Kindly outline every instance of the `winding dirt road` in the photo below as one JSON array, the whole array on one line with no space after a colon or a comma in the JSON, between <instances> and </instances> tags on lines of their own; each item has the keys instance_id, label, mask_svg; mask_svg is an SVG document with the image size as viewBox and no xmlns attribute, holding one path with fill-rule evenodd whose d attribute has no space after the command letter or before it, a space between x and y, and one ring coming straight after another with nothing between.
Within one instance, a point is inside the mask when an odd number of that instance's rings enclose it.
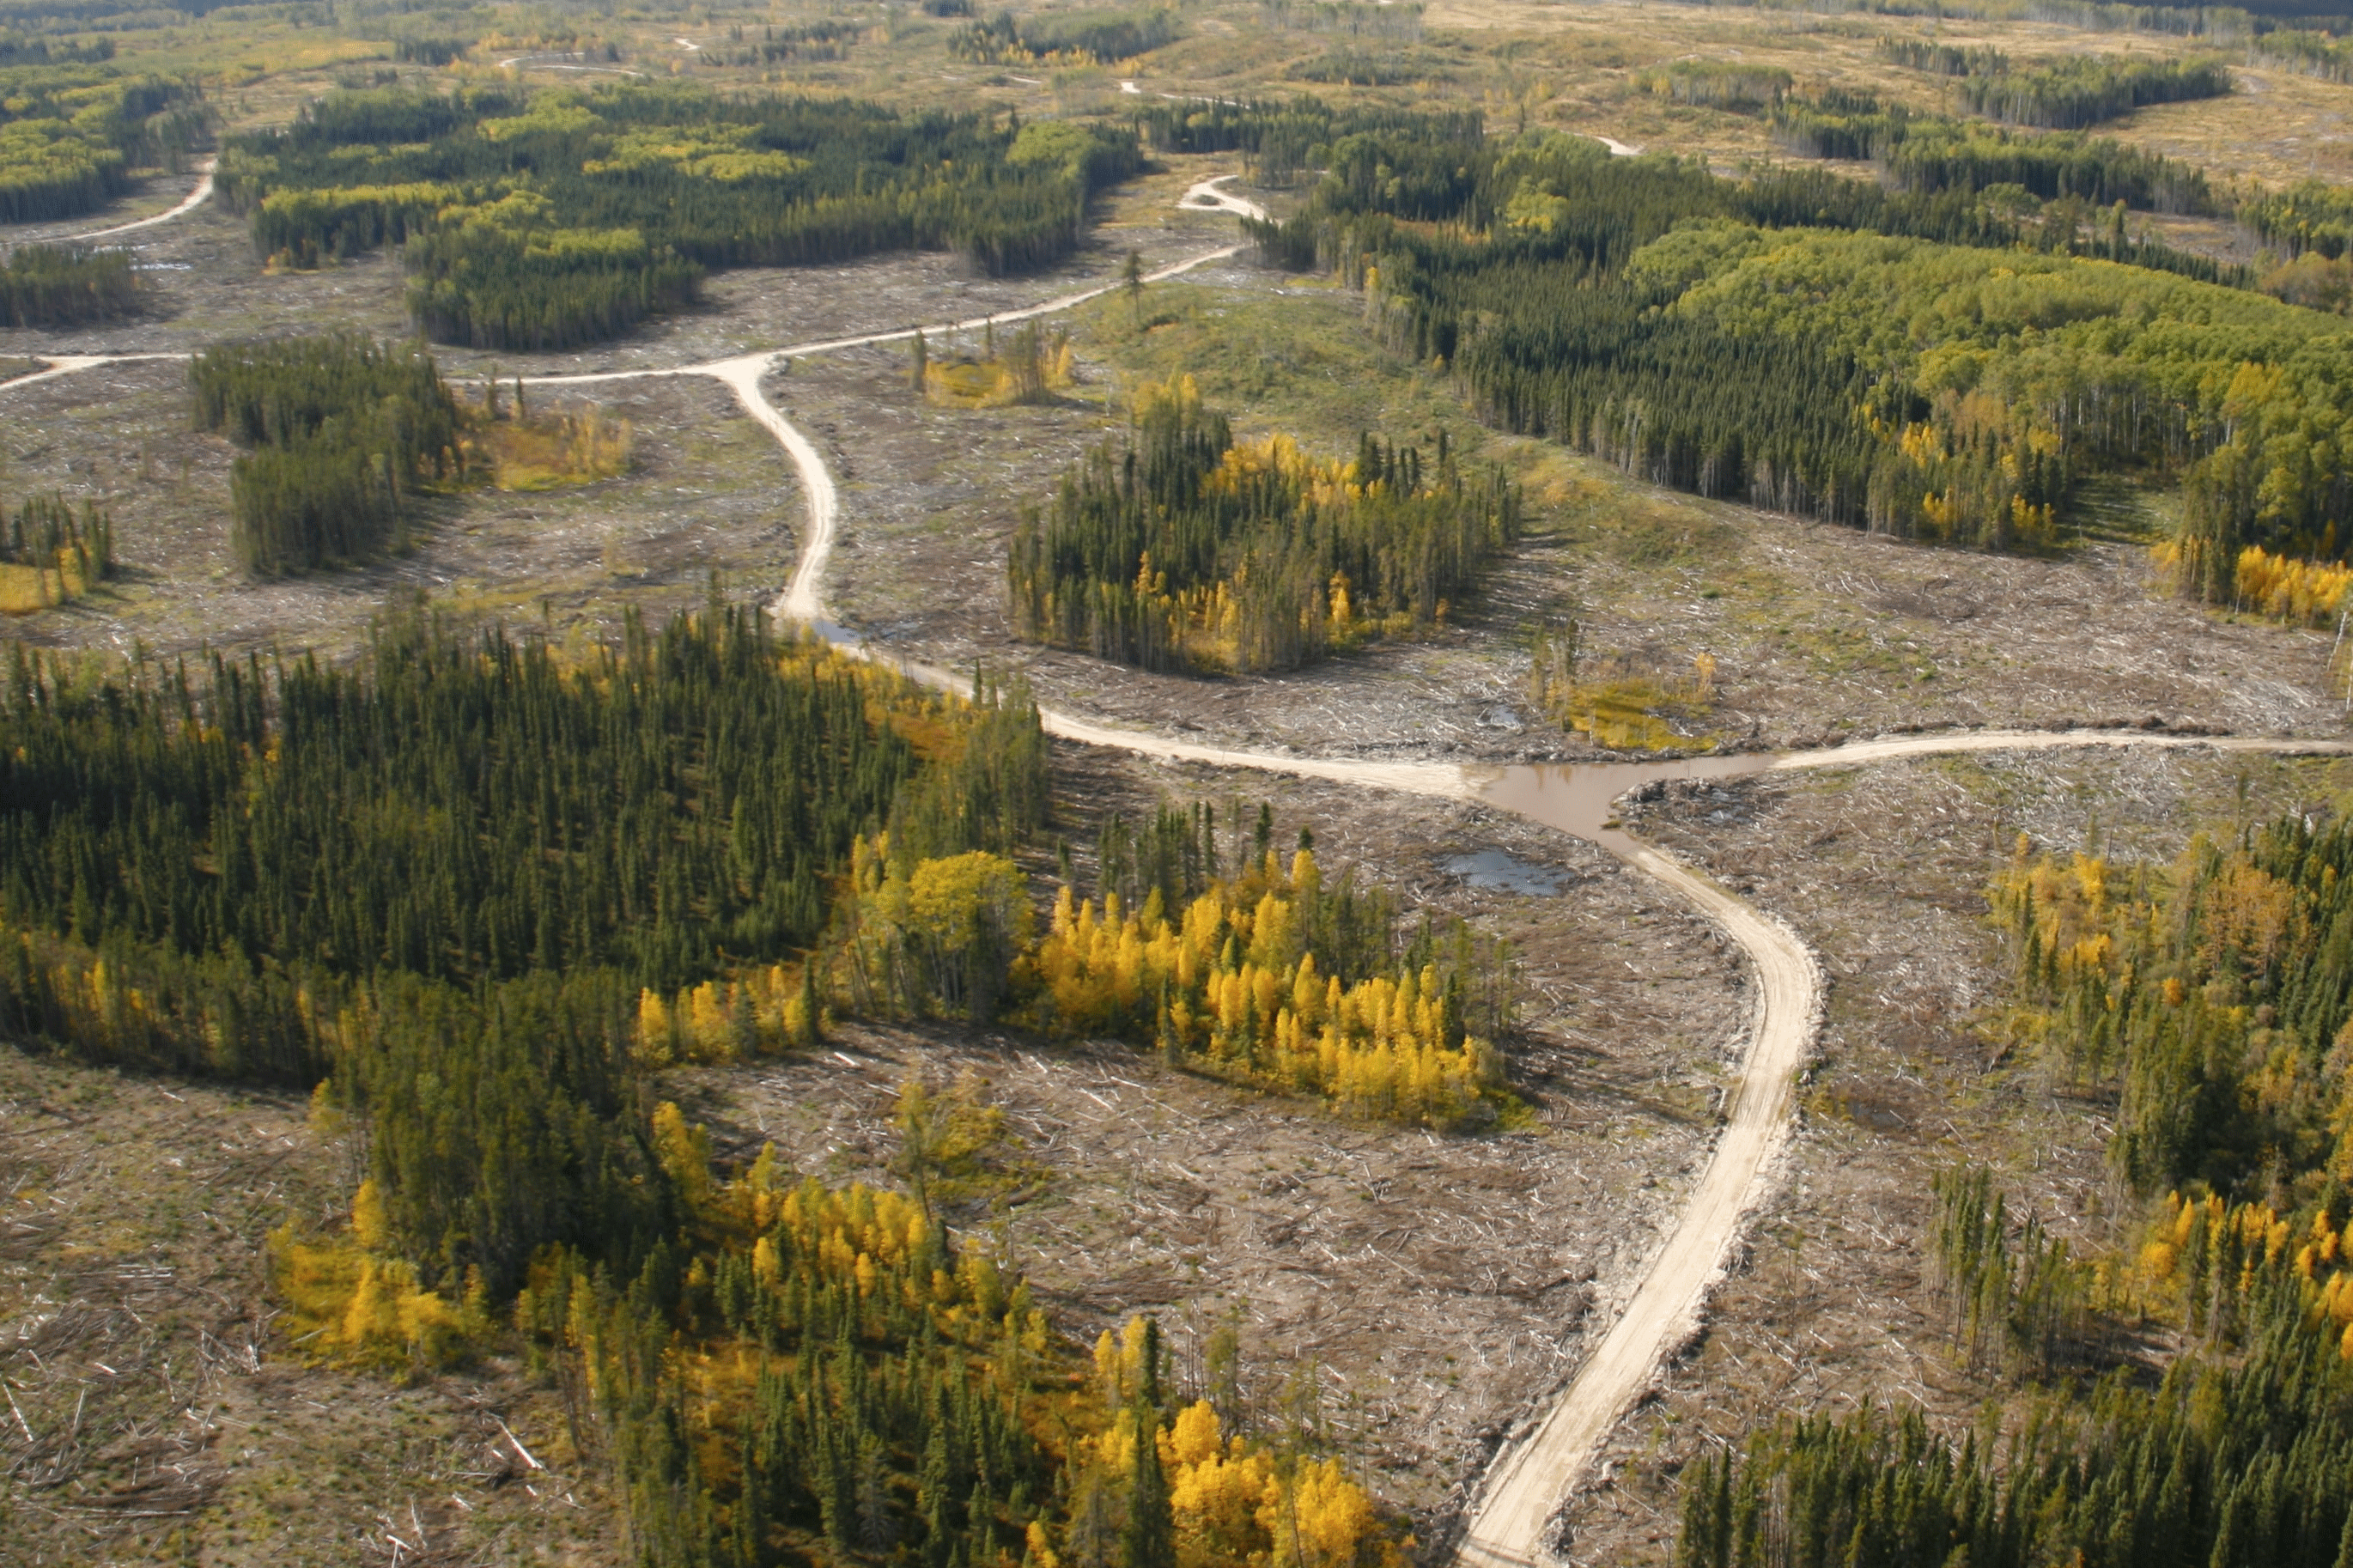
<instances>
[{"instance_id":1,"label":"winding dirt road","mask_svg":"<svg viewBox=\"0 0 2353 1568\"><path fill-rule=\"evenodd\" d=\"M36 237L6 243L10 251L25 244L49 245L74 244L134 232L175 220L205 204L215 193L215 160L208 157L196 165L201 176L190 193L171 208L153 216L81 233L47 237Z\"/></svg>"},{"instance_id":2,"label":"winding dirt road","mask_svg":"<svg viewBox=\"0 0 2353 1568\"><path fill-rule=\"evenodd\" d=\"M2203 748L2251 752L2353 755L2353 744L2322 740L2181 736L2135 731L1971 731L1888 737L1798 753L1694 758L1677 763L1504 768L1293 756L1211 747L1048 710L1043 724L1055 737L1161 759L1304 776L1416 795L1486 802L1596 842L1686 900L1741 946L1758 978L1739 1082L1726 1108L1724 1126L1684 1211L1646 1265L1624 1309L1538 1422L1524 1427L1495 1454L1458 1550L1457 1562L1477 1568L1533 1564L1544 1559L1551 1525L1614 1424L1650 1385L1662 1361L1692 1334L1747 1217L1771 1194L1790 1133L1793 1090L1819 1037L1824 982L1811 952L1790 928L1613 825L1609 803L1648 780L1848 766L1954 752L2077 747ZM838 490L818 448L767 397L762 383L778 363L796 357L1034 319L1072 308L1124 287L1115 281L991 317L803 343L693 365L538 378L539 384L573 385L650 376L704 375L728 384L742 407L776 439L797 471L808 517L800 558L773 612L850 647L860 640L828 618L822 584L839 526ZM0 384L0 391L124 360L186 358L184 353L54 356L42 371ZM1256 205L1219 189L1223 178L1193 185L1179 205L1263 217ZM1239 244L1198 254L1148 275L1155 282L1238 253ZM914 665L909 672L935 684L961 685L962 674ZM121 228L144 226L185 211L209 194L207 184L173 213Z\"/></svg>"}]
</instances>

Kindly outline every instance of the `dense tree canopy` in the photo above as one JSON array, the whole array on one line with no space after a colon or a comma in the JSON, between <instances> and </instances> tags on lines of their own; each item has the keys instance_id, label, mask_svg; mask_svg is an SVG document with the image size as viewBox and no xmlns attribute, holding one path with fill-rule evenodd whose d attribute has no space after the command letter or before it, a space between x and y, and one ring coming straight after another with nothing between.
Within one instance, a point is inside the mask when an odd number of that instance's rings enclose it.
<instances>
[{"instance_id":1,"label":"dense tree canopy","mask_svg":"<svg viewBox=\"0 0 2353 1568\"><path fill-rule=\"evenodd\" d=\"M538 91L494 86L436 95L393 88L330 92L286 130L233 138L221 161L221 191L251 222L256 249L282 265L309 267L387 243L406 244L412 317L436 340L480 347L557 348L608 337L691 298L704 268L818 264L911 247L956 249L993 274L1055 262L1078 243L1090 194L1135 170L1133 139L1063 121L1030 124L946 110L905 116L862 100L724 97L694 86L667 84Z\"/></svg>"},{"instance_id":2,"label":"dense tree canopy","mask_svg":"<svg viewBox=\"0 0 2353 1568\"><path fill-rule=\"evenodd\" d=\"M1259 226L1263 250L1283 263L1335 267L1375 293L1380 329L1399 351L1447 363L1497 423L1561 439L1657 481L1914 537L1989 547L2039 546L2061 538L2078 480L2119 470L2180 487L2182 583L2190 593L2229 598L2245 549L2337 560L2349 544L2348 328L2343 320L2186 276L2213 268L2123 236L2120 216L2088 239L2064 224L2021 228L1992 188L1892 194L1821 175L1725 180L1671 159L1613 159L1577 139L1533 136L1500 141L1475 155L1439 139L1365 134L1334 144L1331 171L1306 210L1287 224Z\"/></svg>"},{"instance_id":3,"label":"dense tree canopy","mask_svg":"<svg viewBox=\"0 0 2353 1568\"><path fill-rule=\"evenodd\" d=\"M1441 434L1433 452L1363 438L1351 463L1315 463L1282 436L1237 445L1222 415L1205 409L1189 380L1138 392L1134 433L1124 446L1103 445L1062 477L1047 508L1026 515L1010 546L1008 574L1015 624L1021 635L1155 669L1249 671L1308 664L1375 636L1431 626L1476 584L1483 565L1518 535L1518 496L1503 475L1461 473Z\"/></svg>"},{"instance_id":4,"label":"dense tree canopy","mask_svg":"<svg viewBox=\"0 0 2353 1568\"><path fill-rule=\"evenodd\" d=\"M334 334L208 348L191 363L190 378L195 427L225 435L248 450L232 465L230 543L241 565L264 577L353 563L404 545L418 485L455 475L463 460L457 405L431 357L415 345L376 343L360 334Z\"/></svg>"}]
</instances>

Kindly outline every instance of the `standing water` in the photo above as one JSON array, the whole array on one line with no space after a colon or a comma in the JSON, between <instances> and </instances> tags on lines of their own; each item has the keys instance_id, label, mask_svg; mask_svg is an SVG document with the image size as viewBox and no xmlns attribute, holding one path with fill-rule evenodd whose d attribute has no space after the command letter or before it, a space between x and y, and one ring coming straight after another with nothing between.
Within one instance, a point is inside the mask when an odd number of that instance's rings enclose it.
<instances>
[{"instance_id":1,"label":"standing water","mask_svg":"<svg viewBox=\"0 0 2353 1568\"><path fill-rule=\"evenodd\" d=\"M1482 801L1608 848L1621 859L1631 858L1637 841L1615 826L1613 804L1627 792L1650 782L1738 777L1767 772L1776 764L1776 754L1760 752L1703 756L1653 763L1514 765L1504 768L1477 793Z\"/></svg>"}]
</instances>

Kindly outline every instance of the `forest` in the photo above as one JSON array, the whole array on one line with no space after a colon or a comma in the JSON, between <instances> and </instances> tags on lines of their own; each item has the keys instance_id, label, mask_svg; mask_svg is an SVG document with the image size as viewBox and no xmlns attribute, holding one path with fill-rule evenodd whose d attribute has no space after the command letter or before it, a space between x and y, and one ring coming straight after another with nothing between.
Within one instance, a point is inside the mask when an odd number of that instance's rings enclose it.
<instances>
[{"instance_id":1,"label":"forest","mask_svg":"<svg viewBox=\"0 0 2353 1568\"><path fill-rule=\"evenodd\" d=\"M1182 33L1175 12L1166 7L1129 12L1117 10L1034 13L1017 20L1008 10L989 19L972 22L952 36L948 47L952 58L981 64L1068 63L1081 65L1122 62L1173 43Z\"/></svg>"},{"instance_id":2,"label":"forest","mask_svg":"<svg viewBox=\"0 0 2353 1568\"><path fill-rule=\"evenodd\" d=\"M436 95L396 88L338 90L308 106L290 128L230 139L218 174L223 198L248 216L256 250L278 266L315 267L385 244L404 246L412 319L436 341L482 348L554 349L606 339L692 299L704 268L830 263L897 248L953 248L992 275L1059 261L1079 242L1089 196L1135 171L1140 156L1131 139L1076 123L940 111L907 116L857 100L728 97L688 83L536 91L493 85Z\"/></svg>"},{"instance_id":3,"label":"forest","mask_svg":"<svg viewBox=\"0 0 2353 1568\"><path fill-rule=\"evenodd\" d=\"M1144 1568L1396 1563L1396 1531L1301 1425L1250 1429L1229 1329L1202 1366L1179 1373L1145 1318L1086 1352L1056 1335L1018 1277L954 1224L995 1136L985 1103L911 1079L899 1098L901 1192L788 1179L773 1150L729 1170L656 1086L674 1047L706 1059L812 1042L834 1007L926 1008L1061 1031L1134 1017L1121 893L1159 876L1194 899L1166 989L1216 1048L1217 990L1263 991L1265 960L1303 996L1324 952L1359 1064L1334 1099L1366 1114L1399 1114L1444 1091L1442 1040L1503 1015L1509 998L1459 961L1472 940L1428 931L1398 945L1391 896L1320 885L1304 837L1286 877L1272 856L1271 812L1221 845L1212 814L1164 811L1149 834L1108 826L1095 898L1019 955L1020 995L984 995L963 957L998 891L1027 908L1027 882L1007 858L1044 819L1044 738L1024 693L981 680L971 701L939 697L817 644L773 640L757 613L717 605L579 658L493 627L465 632L416 610L388 620L355 668L303 659L130 663L97 679L16 645L0 723L0 1026L93 1062L315 1089L313 1120L364 1126L368 1158L348 1226L274 1234L279 1282L313 1353L398 1375L423 1375L520 1337L533 1369L563 1390L582 1448L616 1475L640 1562L663 1564L840 1563L900 1548L925 1564L1118 1561ZM1145 900L1154 955L1173 950L1158 880Z\"/></svg>"},{"instance_id":4,"label":"forest","mask_svg":"<svg viewBox=\"0 0 2353 1568\"><path fill-rule=\"evenodd\" d=\"M1867 95L1830 90L1810 97L1783 100L1771 113L1771 132L1778 144L1800 156L1871 162L1886 183L1902 191L1932 194L1951 190L1976 194L2009 184L2046 202L2070 199L2103 209L2119 202L2134 210L2203 215L2218 210L2202 170L2121 142L2072 132L2023 133L1947 117L1919 114Z\"/></svg>"},{"instance_id":5,"label":"forest","mask_svg":"<svg viewBox=\"0 0 2353 1568\"><path fill-rule=\"evenodd\" d=\"M129 252L117 249L91 249L28 244L16 247L0 266L0 327L66 327L119 319L137 310L141 291Z\"/></svg>"},{"instance_id":6,"label":"forest","mask_svg":"<svg viewBox=\"0 0 2353 1568\"><path fill-rule=\"evenodd\" d=\"M1986 1371L2065 1374L2021 1398L2013 1418L1955 1444L1910 1414L1793 1418L1686 1469L1681 1562L1690 1568L1829 1563L1934 1568L1949 1563L2337 1567L2353 1549L2353 1213L2342 1039L2353 1015L2352 927L2353 831L2295 815L2220 839L2199 837L2173 865L2116 865L2086 854L2063 863L2021 850L1992 888L1993 914L2007 937L2029 1043L2055 1075L2120 1096L2108 1161L2121 1187L2153 1200L2134 1254L2091 1268L2028 1224L2012 1227L1984 1172L1940 1176L1929 1247L1962 1355ZM2159 1379L2103 1353L2094 1321L2161 1322L2181 1343Z\"/></svg>"},{"instance_id":7,"label":"forest","mask_svg":"<svg viewBox=\"0 0 2353 1568\"><path fill-rule=\"evenodd\" d=\"M344 333L210 348L193 359L189 372L194 427L224 435L247 450L232 463L230 545L241 567L259 576L272 576L362 562L386 551L405 551L421 486L461 473L465 446L459 435L459 410L431 357L418 346L374 342L363 335Z\"/></svg>"},{"instance_id":8,"label":"forest","mask_svg":"<svg viewBox=\"0 0 2353 1568\"><path fill-rule=\"evenodd\" d=\"M2027 68L2010 67L1987 73L1971 72L1956 82L1959 99L1971 111L2014 123L2059 130L2078 130L2148 105L2223 96L2233 90L2228 67L2219 60L2159 60L2080 54Z\"/></svg>"},{"instance_id":9,"label":"forest","mask_svg":"<svg viewBox=\"0 0 2353 1568\"><path fill-rule=\"evenodd\" d=\"M2338 36L2318 31L2295 28L2278 28L2264 33L2248 43L2250 60L2338 83L2353 81L2353 47Z\"/></svg>"},{"instance_id":10,"label":"forest","mask_svg":"<svg viewBox=\"0 0 2353 1568\"><path fill-rule=\"evenodd\" d=\"M2227 601L2246 548L2309 559L2339 560L2352 458L2337 440L2346 420L2345 321L2200 279L2190 260L2128 235L2121 207L2084 233L2079 220L2024 228L1985 192L1889 193L1819 174L1725 179L1669 158L1616 159L1581 140L1546 134L1499 139L1477 154L1436 138L1366 133L1334 144L1330 169L1305 210L1287 223L1255 226L1262 254L1282 265L1331 269L1367 291L1377 329L1399 353L1444 363L1494 424L1557 439L1655 482L1908 537L1991 549L2045 549L2065 540L2075 487L2088 476L2126 471L2179 488L2179 580L2186 594Z\"/></svg>"},{"instance_id":11,"label":"forest","mask_svg":"<svg viewBox=\"0 0 2353 1568\"><path fill-rule=\"evenodd\" d=\"M1190 378L1136 391L1128 438L1099 446L1060 477L1050 502L1024 515L1008 547L1008 591L1018 636L1156 670L1242 673L1298 667L1350 650L1374 636L1402 636L1442 622L1453 603L1474 590L1484 565L1518 536L1519 496L1501 471L1464 474L1440 432L1433 452L1363 437L1352 461L1315 461L1281 434L1237 445L1224 415L1205 408Z\"/></svg>"},{"instance_id":12,"label":"forest","mask_svg":"<svg viewBox=\"0 0 2353 1568\"><path fill-rule=\"evenodd\" d=\"M29 50L0 64L0 222L19 223L70 218L93 210L129 190L131 168L149 163L177 167L181 157L207 132L211 117L193 82L151 75L129 75L110 64L111 47L103 52L71 50L35 59Z\"/></svg>"}]
</instances>

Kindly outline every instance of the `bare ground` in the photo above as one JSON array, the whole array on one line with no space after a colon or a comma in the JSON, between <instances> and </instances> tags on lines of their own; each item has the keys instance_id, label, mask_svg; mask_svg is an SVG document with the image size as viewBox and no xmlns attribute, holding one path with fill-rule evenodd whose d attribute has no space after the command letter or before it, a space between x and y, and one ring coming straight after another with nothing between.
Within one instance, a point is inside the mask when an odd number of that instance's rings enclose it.
<instances>
[{"instance_id":1,"label":"bare ground","mask_svg":"<svg viewBox=\"0 0 2353 1568\"><path fill-rule=\"evenodd\" d=\"M732 592L762 596L789 573L802 527L797 487L767 433L743 416L724 386L698 377L633 380L595 389L607 416L632 424L636 468L620 479L534 493L478 488L430 500L412 552L358 569L257 582L237 568L228 542L229 442L188 430L185 371L171 361L97 368L7 393L7 473L19 488L102 500L115 517L121 576L74 605L9 621L7 634L36 644L128 651L135 640L164 654L261 645L347 650L388 605L423 593L452 613L537 622L544 613L560 631L608 635L630 606L658 620L704 600L714 571Z\"/></svg>"},{"instance_id":2,"label":"bare ground","mask_svg":"<svg viewBox=\"0 0 2353 1568\"><path fill-rule=\"evenodd\" d=\"M0 1046L0 1371L9 1393L0 1459L8 1475L5 1561L26 1566L152 1561L230 1565L518 1561L597 1564L613 1562L619 1532L607 1500L575 1451L557 1402L503 1364L401 1386L309 1364L278 1328L263 1238L289 1219L308 1230L337 1224L351 1190L352 1152L312 1136L301 1101L266 1093L143 1079L36 1059ZM507 1443L501 1418L545 1469L532 1470Z\"/></svg>"},{"instance_id":3,"label":"bare ground","mask_svg":"<svg viewBox=\"0 0 2353 1568\"><path fill-rule=\"evenodd\" d=\"M1254 1407L1272 1423L1286 1384L1312 1363L1330 1433L1388 1502L1442 1525L1510 1423L1537 1411L1586 1352L1588 1325L1608 1322L1675 1213L1709 1137L1750 1004L1739 958L1711 928L1593 847L1482 807L1368 794L1327 783L1226 775L1076 750L1057 758L1064 832L1083 843L1100 811L1144 811L1155 798L1272 800L1282 840L1310 823L1329 875L1348 865L1405 889L1409 915L1462 913L1518 944L1527 998L1525 1033L1508 1043L1514 1085L1528 1110L1492 1134L1455 1135L1334 1119L1310 1102L1264 1096L1169 1069L1138 1047L945 1029L845 1026L825 1049L794 1060L680 1075L695 1114L711 1120L723 1155L747 1161L768 1138L801 1170L830 1180L889 1181L892 1095L910 1071L942 1084L969 1073L985 1080L1019 1141L1029 1177L965 1219L1008 1249L1062 1328L1086 1341L1136 1311L1156 1311L1187 1357L1226 1313L1239 1312ZM1452 856L1495 850L1562 875L1552 896L1473 889L1445 868Z\"/></svg>"}]
</instances>

